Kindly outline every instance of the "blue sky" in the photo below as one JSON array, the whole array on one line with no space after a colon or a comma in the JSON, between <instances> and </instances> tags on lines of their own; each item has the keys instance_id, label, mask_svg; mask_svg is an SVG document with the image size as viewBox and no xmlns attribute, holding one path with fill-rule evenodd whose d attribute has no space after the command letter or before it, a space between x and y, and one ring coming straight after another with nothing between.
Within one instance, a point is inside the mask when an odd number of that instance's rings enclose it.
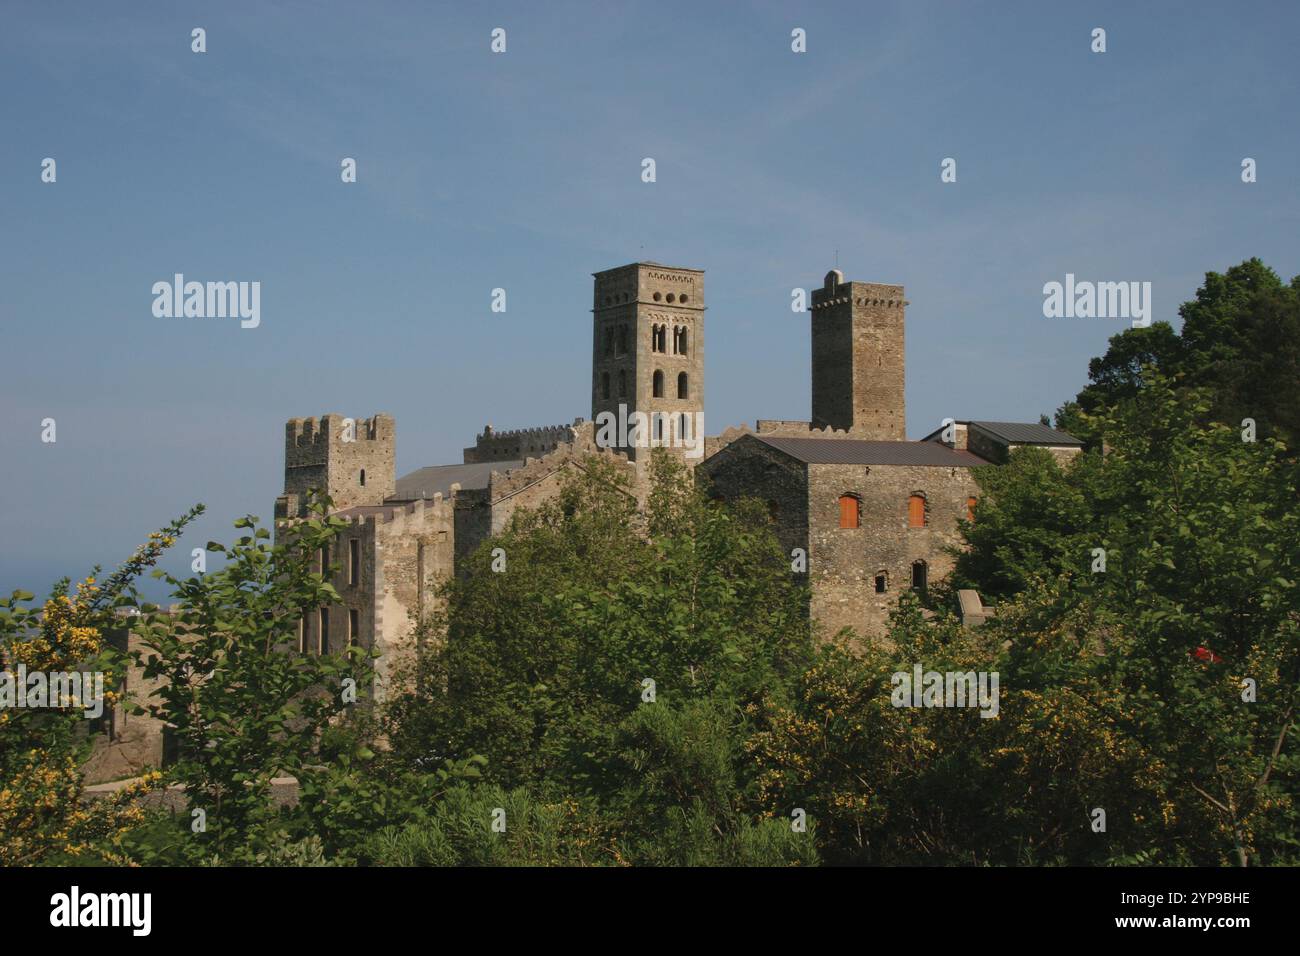
<instances>
[{"instance_id":1,"label":"blue sky","mask_svg":"<svg viewBox=\"0 0 1300 956\"><path fill-rule=\"evenodd\" d=\"M188 548L231 537L230 521L248 511L268 518L281 485L284 419L324 413L396 415L399 472L456 460L478 430L559 423L589 415L590 272L644 258L707 270L706 420L709 432L756 418L809 415L809 317L790 312L790 289L816 285L836 259L848 278L906 285L908 435L921 437L944 417L1033 420L1075 394L1119 320L1043 318L1043 283L1065 277L1152 282L1155 319L1172 319L1205 273L1258 255L1287 278L1300 271L1300 124L1296 123L1300 7L1290 3L589 3L130 3L6 4L0 11L0 304L5 360L0 385L0 589L43 590L55 577L118 562L150 531L199 500L210 510L170 566L188 567ZM150 286L178 271L193 279L261 281L261 327L242 330L236 321L154 318ZM359 182L340 183L342 157L358 159ZM958 160L958 183L939 183L942 158ZM1240 161L1257 159L1259 182L1241 183ZM192 28L206 28L208 53L190 52ZM508 290L508 312L490 312L492 288ZM507 53L489 52L492 28L507 30ZM39 181L44 157L57 159L58 183ZM1107 53L1090 52L1092 28L1107 29ZM807 30L808 53L791 53L790 31ZM40 442L41 419L57 420L57 443ZM645 156L657 160L657 183L640 181Z\"/></svg>"}]
</instances>

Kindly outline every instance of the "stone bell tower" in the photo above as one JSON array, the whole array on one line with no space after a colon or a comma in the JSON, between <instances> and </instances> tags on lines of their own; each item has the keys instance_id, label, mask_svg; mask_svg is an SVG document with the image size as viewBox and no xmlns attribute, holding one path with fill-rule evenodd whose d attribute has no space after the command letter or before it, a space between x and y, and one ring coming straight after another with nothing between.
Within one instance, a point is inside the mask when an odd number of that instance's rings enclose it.
<instances>
[{"instance_id":1,"label":"stone bell tower","mask_svg":"<svg viewBox=\"0 0 1300 956\"><path fill-rule=\"evenodd\" d=\"M701 270L669 267L653 262L637 262L594 274L592 417L599 427L601 413L621 414L644 413L648 424L650 444L680 445L675 439L687 428L691 437L701 428L704 403L704 274ZM632 460L648 457L649 447L630 447L625 449Z\"/></svg>"}]
</instances>

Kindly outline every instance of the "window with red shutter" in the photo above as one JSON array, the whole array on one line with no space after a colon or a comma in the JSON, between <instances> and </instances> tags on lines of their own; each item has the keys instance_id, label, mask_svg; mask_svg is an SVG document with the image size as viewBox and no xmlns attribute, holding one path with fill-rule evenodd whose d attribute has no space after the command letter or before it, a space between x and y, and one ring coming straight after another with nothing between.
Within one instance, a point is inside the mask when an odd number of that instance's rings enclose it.
<instances>
[{"instance_id":1,"label":"window with red shutter","mask_svg":"<svg viewBox=\"0 0 1300 956\"><path fill-rule=\"evenodd\" d=\"M856 496L849 494L841 495L839 500L840 510L840 528L859 528L859 500Z\"/></svg>"},{"instance_id":2,"label":"window with red shutter","mask_svg":"<svg viewBox=\"0 0 1300 956\"><path fill-rule=\"evenodd\" d=\"M925 505L925 500L923 496L915 494L910 496L909 501L909 527L924 527L926 524Z\"/></svg>"}]
</instances>

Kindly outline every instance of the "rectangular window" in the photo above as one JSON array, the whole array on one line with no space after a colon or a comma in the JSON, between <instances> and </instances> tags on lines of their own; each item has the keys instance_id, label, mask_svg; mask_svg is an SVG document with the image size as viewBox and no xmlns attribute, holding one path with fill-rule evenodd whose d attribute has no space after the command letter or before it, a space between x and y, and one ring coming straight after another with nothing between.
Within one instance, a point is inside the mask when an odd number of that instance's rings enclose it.
<instances>
[{"instance_id":1,"label":"rectangular window","mask_svg":"<svg viewBox=\"0 0 1300 956\"><path fill-rule=\"evenodd\" d=\"M847 494L840 497L839 501L840 513L840 519L839 524L840 528L859 528L859 501L856 496Z\"/></svg>"},{"instance_id":2,"label":"rectangular window","mask_svg":"<svg viewBox=\"0 0 1300 956\"><path fill-rule=\"evenodd\" d=\"M359 637L359 610L355 609L349 609L349 637L348 635L349 646L355 645Z\"/></svg>"},{"instance_id":3,"label":"rectangular window","mask_svg":"<svg viewBox=\"0 0 1300 956\"><path fill-rule=\"evenodd\" d=\"M925 527L925 499L919 495L912 495L909 499L909 527Z\"/></svg>"},{"instance_id":4,"label":"rectangular window","mask_svg":"<svg viewBox=\"0 0 1300 956\"><path fill-rule=\"evenodd\" d=\"M349 540L349 584L354 585L359 584L360 572L360 544L359 540L354 538Z\"/></svg>"},{"instance_id":5,"label":"rectangular window","mask_svg":"<svg viewBox=\"0 0 1300 956\"><path fill-rule=\"evenodd\" d=\"M320 656L329 653L329 608L320 608L319 613L318 646L317 651Z\"/></svg>"}]
</instances>

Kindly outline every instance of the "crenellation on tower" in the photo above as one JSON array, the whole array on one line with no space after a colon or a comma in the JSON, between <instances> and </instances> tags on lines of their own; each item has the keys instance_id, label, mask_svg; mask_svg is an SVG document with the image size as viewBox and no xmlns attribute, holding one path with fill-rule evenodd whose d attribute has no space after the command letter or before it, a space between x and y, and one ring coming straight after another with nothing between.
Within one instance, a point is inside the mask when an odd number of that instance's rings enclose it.
<instances>
[{"instance_id":1,"label":"crenellation on tower","mask_svg":"<svg viewBox=\"0 0 1300 956\"><path fill-rule=\"evenodd\" d=\"M489 423L476 438L474 446L463 449L463 462L468 463L478 463L492 461L519 460L529 453L547 453L553 451L561 444L573 442L584 421L581 417L576 417L572 424L545 426L497 431Z\"/></svg>"},{"instance_id":2,"label":"crenellation on tower","mask_svg":"<svg viewBox=\"0 0 1300 956\"><path fill-rule=\"evenodd\" d=\"M765 500L776 533L787 553L802 547L809 560L810 613L833 632L843 624L869 636L883 633L897 595L910 588L921 591L948 570L960 520L971 521L981 492L970 469L1003 460L1009 447L1035 443L1062 455L1077 454L1079 442L1042 425L959 421L950 439L942 429L919 442L905 441L904 368L904 286L851 281L834 269L811 295L812 419L769 418L704 436L704 271L638 261L592 275L592 420L505 430L485 426L459 464L434 465L394 478L395 425L390 415L354 420L334 414L288 420L285 427L285 492L276 502L277 528L291 533L313 488L327 492L344 523L330 556L340 606L309 611L297 633L303 653L333 653L354 642L381 651L381 684L401 670L390 663L412 650L416 626L440 610L441 584L476 567L472 555L520 512L556 500L567 476L600 460L614 464L623 492L643 503L650 491L646 465L656 423L663 423L670 448L680 417L690 416L692 437L701 443L682 457L722 500ZM648 422L648 445L635 444L630 432L610 441L610 417L638 429Z\"/></svg>"},{"instance_id":3,"label":"crenellation on tower","mask_svg":"<svg viewBox=\"0 0 1300 956\"><path fill-rule=\"evenodd\" d=\"M859 439L906 440L904 327L906 303L903 286L844 280L842 271L828 271L821 289L813 289L811 306L812 344L812 427L842 429Z\"/></svg>"},{"instance_id":4,"label":"crenellation on tower","mask_svg":"<svg viewBox=\"0 0 1300 956\"><path fill-rule=\"evenodd\" d=\"M276 518L296 517L305 512L310 491L322 491L329 496L335 508L341 510L359 505L380 504L395 491L395 423L391 415L379 414L367 419L352 419L332 413L313 418L296 418L288 420L285 427L285 491L277 501Z\"/></svg>"}]
</instances>

